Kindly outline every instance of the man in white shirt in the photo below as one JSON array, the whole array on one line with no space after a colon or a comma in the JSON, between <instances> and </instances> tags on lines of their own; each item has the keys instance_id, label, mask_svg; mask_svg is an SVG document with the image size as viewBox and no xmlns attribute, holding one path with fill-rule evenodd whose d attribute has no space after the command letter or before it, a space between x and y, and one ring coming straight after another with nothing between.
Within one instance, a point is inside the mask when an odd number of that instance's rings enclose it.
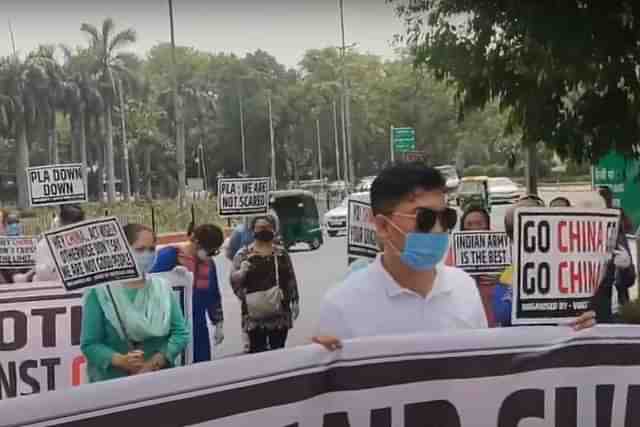
<instances>
[{"instance_id":1,"label":"man in white shirt","mask_svg":"<svg viewBox=\"0 0 640 427\"><path fill-rule=\"evenodd\" d=\"M368 336L487 328L487 322L481 300L473 279L463 271L440 264L448 248L450 232L457 222L457 212L447 206L445 180L438 170L418 164L399 164L383 170L371 186L371 208L378 238L384 245L383 253L368 267L349 276L343 283L329 291L321 306L319 323L313 340L331 350L341 348L341 340ZM576 328L590 327L594 324L592 313L576 321Z\"/></svg>"}]
</instances>

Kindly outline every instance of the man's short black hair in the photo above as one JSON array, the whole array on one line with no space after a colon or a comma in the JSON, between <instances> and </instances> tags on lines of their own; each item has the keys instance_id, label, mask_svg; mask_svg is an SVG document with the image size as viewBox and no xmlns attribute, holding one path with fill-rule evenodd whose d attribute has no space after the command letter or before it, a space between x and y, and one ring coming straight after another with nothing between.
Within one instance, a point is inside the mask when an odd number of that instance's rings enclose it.
<instances>
[{"instance_id":1,"label":"man's short black hair","mask_svg":"<svg viewBox=\"0 0 640 427\"><path fill-rule=\"evenodd\" d=\"M370 195L372 211L374 215L391 213L397 205L417 191L419 190L430 191L446 191L446 181L442 174L436 169L419 162L411 163L398 163L385 169L376 177L371 186Z\"/></svg>"}]
</instances>

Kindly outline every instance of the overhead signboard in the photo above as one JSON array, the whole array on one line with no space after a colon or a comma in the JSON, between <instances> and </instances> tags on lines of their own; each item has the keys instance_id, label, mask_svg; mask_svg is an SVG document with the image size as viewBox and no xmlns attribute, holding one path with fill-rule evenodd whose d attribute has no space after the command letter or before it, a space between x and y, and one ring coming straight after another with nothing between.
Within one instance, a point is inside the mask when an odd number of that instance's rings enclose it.
<instances>
[{"instance_id":1,"label":"overhead signboard","mask_svg":"<svg viewBox=\"0 0 640 427\"><path fill-rule=\"evenodd\" d=\"M218 181L218 212L221 217L227 217L266 214L268 210L269 206L270 178L239 178L227 179L223 178Z\"/></svg>"},{"instance_id":2,"label":"overhead signboard","mask_svg":"<svg viewBox=\"0 0 640 427\"><path fill-rule=\"evenodd\" d=\"M62 164L58 165L54 165L31 167L27 168L27 180L31 207L53 206L57 205L73 203L82 203L87 201L87 189L82 168L82 164Z\"/></svg>"},{"instance_id":3,"label":"overhead signboard","mask_svg":"<svg viewBox=\"0 0 640 427\"><path fill-rule=\"evenodd\" d=\"M396 152L407 152L416 151L416 136L415 129L407 127L402 128L392 128L393 146Z\"/></svg>"},{"instance_id":4,"label":"overhead signboard","mask_svg":"<svg viewBox=\"0 0 640 427\"><path fill-rule=\"evenodd\" d=\"M514 324L552 324L561 323L573 319L588 310L591 299L601 282L608 262L615 248L619 226L619 212L615 210L591 210L568 208L521 208L516 210L514 218L514 245L515 249L512 318Z\"/></svg>"},{"instance_id":5,"label":"overhead signboard","mask_svg":"<svg viewBox=\"0 0 640 427\"><path fill-rule=\"evenodd\" d=\"M73 290L90 287L112 282L133 280L142 278L141 273L138 269L122 228L116 217L87 221L47 232L44 235L58 271L64 285L69 290Z\"/></svg>"}]
</instances>

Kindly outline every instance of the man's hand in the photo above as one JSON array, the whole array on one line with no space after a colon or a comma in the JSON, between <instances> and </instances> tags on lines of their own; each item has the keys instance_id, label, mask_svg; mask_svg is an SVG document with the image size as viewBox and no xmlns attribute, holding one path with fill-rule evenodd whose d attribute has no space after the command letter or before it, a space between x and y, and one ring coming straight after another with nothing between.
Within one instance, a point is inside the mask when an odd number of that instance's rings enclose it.
<instances>
[{"instance_id":1,"label":"man's hand","mask_svg":"<svg viewBox=\"0 0 640 427\"><path fill-rule=\"evenodd\" d=\"M336 337L332 336L316 336L312 338L312 342L318 344L322 345L324 347L329 351L336 351L342 348L342 344L340 340Z\"/></svg>"},{"instance_id":2,"label":"man's hand","mask_svg":"<svg viewBox=\"0 0 640 427\"><path fill-rule=\"evenodd\" d=\"M584 313L576 319L569 324L572 328L576 331L592 328L596 325L596 313L593 311L589 311Z\"/></svg>"}]
</instances>

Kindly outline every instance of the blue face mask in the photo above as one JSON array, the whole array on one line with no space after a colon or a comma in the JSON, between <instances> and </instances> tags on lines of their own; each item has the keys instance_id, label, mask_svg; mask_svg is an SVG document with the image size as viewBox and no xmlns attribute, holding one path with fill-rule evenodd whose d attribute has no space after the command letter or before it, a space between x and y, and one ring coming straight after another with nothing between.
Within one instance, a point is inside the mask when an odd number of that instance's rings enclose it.
<instances>
[{"instance_id":1,"label":"blue face mask","mask_svg":"<svg viewBox=\"0 0 640 427\"><path fill-rule=\"evenodd\" d=\"M141 251L134 251L134 256L136 264L141 273L145 275L149 274L155 262L156 256L155 251L146 250Z\"/></svg>"},{"instance_id":2,"label":"blue face mask","mask_svg":"<svg viewBox=\"0 0 640 427\"><path fill-rule=\"evenodd\" d=\"M16 236L20 236L21 234L20 225L17 223L13 223L11 224L7 224L5 230L7 236L15 237Z\"/></svg>"},{"instance_id":3,"label":"blue face mask","mask_svg":"<svg viewBox=\"0 0 640 427\"><path fill-rule=\"evenodd\" d=\"M403 263L414 271L426 271L433 270L438 263L444 258L449 244L449 233L427 233L411 232L407 233L403 231L393 222L389 221L396 229L405 235L405 243L403 251L400 254L400 258Z\"/></svg>"}]
</instances>

